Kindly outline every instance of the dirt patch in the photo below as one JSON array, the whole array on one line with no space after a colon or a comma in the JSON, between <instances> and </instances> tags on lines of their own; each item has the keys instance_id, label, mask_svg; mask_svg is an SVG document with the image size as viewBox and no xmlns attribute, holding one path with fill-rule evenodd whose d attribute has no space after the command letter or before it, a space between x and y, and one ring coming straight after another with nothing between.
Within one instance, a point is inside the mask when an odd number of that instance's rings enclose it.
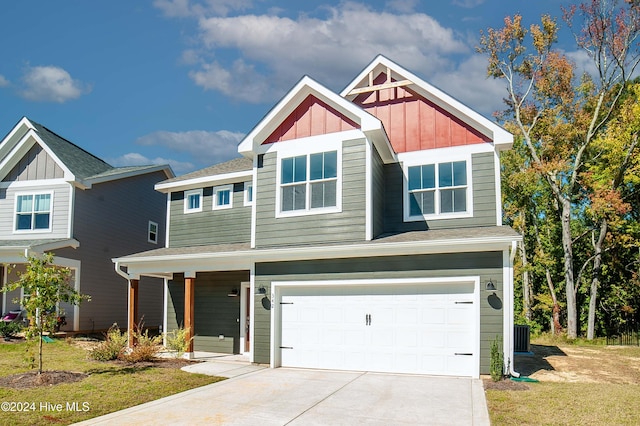
<instances>
[{"instance_id":1,"label":"dirt patch","mask_svg":"<svg viewBox=\"0 0 640 426\"><path fill-rule=\"evenodd\" d=\"M87 377L87 374L67 371L43 371L40 375L36 370L23 373L15 374L10 376L0 377L0 387L4 387L18 389L22 389L35 387L48 386L64 383L69 383L79 381Z\"/></svg>"},{"instance_id":2,"label":"dirt patch","mask_svg":"<svg viewBox=\"0 0 640 426\"><path fill-rule=\"evenodd\" d=\"M531 345L532 355L516 355L514 367L521 375L548 382L616 383L622 384L640 383L640 348L634 348L615 346L578 346L564 345L560 346Z\"/></svg>"},{"instance_id":3,"label":"dirt patch","mask_svg":"<svg viewBox=\"0 0 640 426\"><path fill-rule=\"evenodd\" d=\"M496 382L489 378L483 378L483 383L485 391L486 390L516 391L527 390L531 388L524 383L518 382L508 379L501 380Z\"/></svg>"}]
</instances>

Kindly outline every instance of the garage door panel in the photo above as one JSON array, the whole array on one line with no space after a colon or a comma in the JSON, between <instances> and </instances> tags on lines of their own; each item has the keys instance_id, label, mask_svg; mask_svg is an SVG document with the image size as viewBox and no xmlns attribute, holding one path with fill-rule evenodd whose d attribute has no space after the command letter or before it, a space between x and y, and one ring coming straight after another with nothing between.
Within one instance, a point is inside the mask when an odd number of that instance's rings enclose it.
<instances>
[{"instance_id":1,"label":"garage door panel","mask_svg":"<svg viewBox=\"0 0 640 426\"><path fill-rule=\"evenodd\" d=\"M473 301L473 285L469 283L436 285L387 286L313 287L294 287L281 289L281 345L294 348L281 350L281 362L283 366L427 374L472 375L477 355L461 356L454 353L472 353L475 339L476 310Z\"/></svg>"}]
</instances>

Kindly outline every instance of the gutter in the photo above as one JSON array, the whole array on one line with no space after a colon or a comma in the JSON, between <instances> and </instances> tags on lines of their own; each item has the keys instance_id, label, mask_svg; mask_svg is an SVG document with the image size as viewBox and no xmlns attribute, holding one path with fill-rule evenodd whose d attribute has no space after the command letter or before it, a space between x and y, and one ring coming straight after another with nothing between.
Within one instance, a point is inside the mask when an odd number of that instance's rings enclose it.
<instances>
[{"instance_id":1,"label":"gutter","mask_svg":"<svg viewBox=\"0 0 640 426\"><path fill-rule=\"evenodd\" d=\"M128 281L131 279L129 275L123 271L121 270L119 261L115 261L114 263L115 271L116 273Z\"/></svg>"}]
</instances>

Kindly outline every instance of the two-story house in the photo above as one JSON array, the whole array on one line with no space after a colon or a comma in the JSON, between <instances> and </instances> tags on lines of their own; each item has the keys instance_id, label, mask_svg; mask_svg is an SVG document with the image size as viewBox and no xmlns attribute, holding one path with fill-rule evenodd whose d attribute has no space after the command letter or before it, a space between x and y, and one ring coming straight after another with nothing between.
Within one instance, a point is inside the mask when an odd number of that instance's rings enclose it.
<instances>
[{"instance_id":1,"label":"two-story house","mask_svg":"<svg viewBox=\"0 0 640 426\"><path fill-rule=\"evenodd\" d=\"M113 260L118 268L126 268L133 286L142 275L165 276L165 329L185 326L196 336L190 350L248 354L252 362L279 366L467 376L477 377L489 371L490 343L503 336L506 359L512 362L512 255L520 236L502 224L499 152L511 147L513 135L383 56L379 56L339 94L308 77L302 78L238 145L241 158L159 183L156 189L167 194L168 222L166 247Z\"/></svg>"},{"instance_id":2,"label":"two-story house","mask_svg":"<svg viewBox=\"0 0 640 426\"><path fill-rule=\"evenodd\" d=\"M27 256L50 252L54 254L55 264L71 268L74 289L91 296L91 300L78 306L60 306L65 311L66 323L61 329L65 331L96 331L108 329L114 322L123 327L127 325L127 304L128 292L126 284L113 267L112 257L156 248L164 243L166 224L166 198L154 189L155 184L174 176L169 166L114 167L39 124L27 118L22 118L0 142L0 274L1 284L15 281L24 269ZM162 284L156 283L157 279L146 278L140 285L144 288L139 312L148 327L162 325ZM2 294L2 312L21 310L18 300L23 296L22 289Z\"/></svg>"}]
</instances>

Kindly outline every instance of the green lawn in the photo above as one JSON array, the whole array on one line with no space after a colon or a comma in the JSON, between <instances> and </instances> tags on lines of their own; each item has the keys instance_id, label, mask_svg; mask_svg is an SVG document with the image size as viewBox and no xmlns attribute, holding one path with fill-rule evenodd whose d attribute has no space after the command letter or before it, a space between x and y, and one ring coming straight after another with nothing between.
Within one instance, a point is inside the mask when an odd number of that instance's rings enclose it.
<instances>
[{"instance_id":1,"label":"green lawn","mask_svg":"<svg viewBox=\"0 0 640 426\"><path fill-rule=\"evenodd\" d=\"M561 342L555 343L546 341L541 345L534 345L533 352L546 353L542 356L536 355L539 366L535 365L536 360L525 359L521 362L529 362L527 368L531 378L539 377L540 383L527 383L529 390L485 390L492 425L640 425L640 411L638 404L640 400L640 347L617 347L598 345L572 345ZM518 369L518 357L516 357L516 369Z\"/></svg>"},{"instance_id":2,"label":"green lawn","mask_svg":"<svg viewBox=\"0 0 640 426\"><path fill-rule=\"evenodd\" d=\"M0 400L3 410L0 414L0 425L69 424L112 412L218 381L222 378L184 372L179 369L152 367L138 367L95 361L88 359L86 350L64 341L58 341L44 345L43 370L65 370L85 373L90 376L76 383L60 384L27 389L15 389L0 387ZM0 377L29 371L25 358L28 343L6 344L0 342ZM20 403L12 405L14 409L22 406L25 411L17 412L7 411L7 403ZM56 407L63 407L59 412Z\"/></svg>"}]
</instances>

